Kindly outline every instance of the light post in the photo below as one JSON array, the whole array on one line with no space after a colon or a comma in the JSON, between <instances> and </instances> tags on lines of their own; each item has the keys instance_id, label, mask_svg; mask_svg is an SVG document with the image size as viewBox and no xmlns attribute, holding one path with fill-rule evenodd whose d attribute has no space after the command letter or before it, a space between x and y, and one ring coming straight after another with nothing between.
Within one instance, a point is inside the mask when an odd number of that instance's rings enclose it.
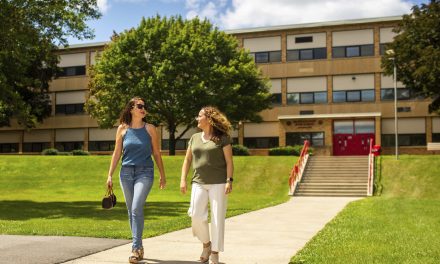
<instances>
[{"instance_id":1,"label":"light post","mask_svg":"<svg viewBox=\"0 0 440 264\"><path fill-rule=\"evenodd\" d=\"M393 61L393 71L394 91L394 108L395 126L395 152L396 160L398 160L398 129L397 110L397 72L395 58L395 54L394 50L391 49L386 51L386 54L390 56L390 58L389 59Z\"/></svg>"}]
</instances>

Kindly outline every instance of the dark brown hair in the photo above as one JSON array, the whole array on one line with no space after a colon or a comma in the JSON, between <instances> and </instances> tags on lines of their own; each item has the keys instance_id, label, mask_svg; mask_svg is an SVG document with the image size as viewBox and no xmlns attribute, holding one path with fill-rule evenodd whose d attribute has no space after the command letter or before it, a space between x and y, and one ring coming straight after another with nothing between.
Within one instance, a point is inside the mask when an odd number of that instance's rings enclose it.
<instances>
[{"instance_id":1,"label":"dark brown hair","mask_svg":"<svg viewBox=\"0 0 440 264\"><path fill-rule=\"evenodd\" d=\"M143 98L139 97L133 97L133 98L129 100L124 109L121 113L120 118L119 120L120 124L130 125L132 120L132 116L131 111L135 105L136 101L142 101L145 105L145 101ZM143 121L146 122L145 118L143 118Z\"/></svg>"},{"instance_id":2,"label":"dark brown hair","mask_svg":"<svg viewBox=\"0 0 440 264\"><path fill-rule=\"evenodd\" d=\"M213 135L211 139L213 141L218 144L221 140L221 138L225 136L230 137L231 125L226 116L220 111L216 108L211 106L207 106L202 108L203 111L208 120L209 124L213 127Z\"/></svg>"}]
</instances>

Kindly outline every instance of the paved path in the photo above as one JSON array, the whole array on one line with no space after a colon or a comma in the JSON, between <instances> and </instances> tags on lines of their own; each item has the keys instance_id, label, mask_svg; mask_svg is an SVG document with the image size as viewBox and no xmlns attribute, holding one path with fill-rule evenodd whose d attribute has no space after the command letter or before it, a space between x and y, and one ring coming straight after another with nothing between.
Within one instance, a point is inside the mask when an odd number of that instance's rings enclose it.
<instances>
[{"instance_id":1,"label":"paved path","mask_svg":"<svg viewBox=\"0 0 440 264\"><path fill-rule=\"evenodd\" d=\"M28 264L36 264L59 263L71 259L75 259L79 256L83 256L94 253L128 243L128 240L116 239L89 238L79 237L40 236L0 235L0 263L17 264L25 263Z\"/></svg>"},{"instance_id":2,"label":"paved path","mask_svg":"<svg viewBox=\"0 0 440 264\"><path fill-rule=\"evenodd\" d=\"M226 223L225 246L225 252L220 254L220 262L226 264L287 264L292 256L300 249L350 202L359 199L355 197L294 197L286 203L276 206L229 218ZM162 264L196 264L201 250L201 246L197 239L192 237L191 230L186 229L143 240L145 251L145 260L139 263ZM71 261L65 263L74 264L99 264L128 263L128 257L132 244L127 244Z\"/></svg>"}]
</instances>

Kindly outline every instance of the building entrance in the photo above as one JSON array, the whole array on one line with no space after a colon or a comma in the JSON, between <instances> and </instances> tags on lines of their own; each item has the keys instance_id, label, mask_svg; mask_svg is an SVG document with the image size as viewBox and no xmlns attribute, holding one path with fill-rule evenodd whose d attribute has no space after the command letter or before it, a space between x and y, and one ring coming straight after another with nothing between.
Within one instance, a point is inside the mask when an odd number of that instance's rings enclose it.
<instances>
[{"instance_id":1,"label":"building entrance","mask_svg":"<svg viewBox=\"0 0 440 264\"><path fill-rule=\"evenodd\" d=\"M337 156L350 155L368 155L371 140L374 144L375 133L374 120L342 120L340 121L334 121L333 126L333 155Z\"/></svg>"}]
</instances>

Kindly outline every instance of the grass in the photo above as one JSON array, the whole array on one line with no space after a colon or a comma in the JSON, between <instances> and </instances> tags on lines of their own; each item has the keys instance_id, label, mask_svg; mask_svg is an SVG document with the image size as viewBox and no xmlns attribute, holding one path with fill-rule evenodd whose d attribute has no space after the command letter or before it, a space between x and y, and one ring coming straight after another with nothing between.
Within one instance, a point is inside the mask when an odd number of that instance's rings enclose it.
<instances>
[{"instance_id":1,"label":"grass","mask_svg":"<svg viewBox=\"0 0 440 264\"><path fill-rule=\"evenodd\" d=\"M291 264L306 263L438 263L440 256L440 191L440 156L430 156L402 155L397 162L393 156L382 156L378 161L378 174L376 178L380 196L371 197L351 203L334 219L310 241L306 245L306 246L291 259Z\"/></svg>"},{"instance_id":2,"label":"grass","mask_svg":"<svg viewBox=\"0 0 440 264\"><path fill-rule=\"evenodd\" d=\"M110 156L0 156L0 234L79 236L117 238L130 239L130 234L126 209L119 183L118 172L114 174L115 193L119 202L113 210L101 210L101 200L105 192L105 182L110 160ZM296 160L296 157L253 157L234 157L235 168L234 189L228 200L228 217L281 203L289 199L287 182L289 170ZM157 176L152 190L147 200L144 237L150 237L190 226L190 219L186 214L189 204L190 194L182 195L179 190L181 165L183 160L182 156L163 156L167 178L167 189L159 190Z\"/></svg>"}]
</instances>

